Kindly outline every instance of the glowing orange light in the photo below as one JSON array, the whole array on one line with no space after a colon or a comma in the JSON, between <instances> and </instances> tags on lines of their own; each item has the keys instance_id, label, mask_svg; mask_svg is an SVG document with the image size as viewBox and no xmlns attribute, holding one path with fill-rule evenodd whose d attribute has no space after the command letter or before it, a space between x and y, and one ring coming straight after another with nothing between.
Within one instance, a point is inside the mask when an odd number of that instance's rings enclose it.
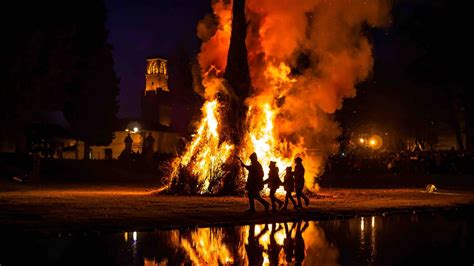
<instances>
[{"instance_id":1,"label":"glowing orange light","mask_svg":"<svg viewBox=\"0 0 474 266\"><path fill-rule=\"evenodd\" d=\"M237 154L241 159L247 159L251 153L256 152L259 162L263 165L266 179L268 175L270 161L275 161L282 178L286 167L293 166L294 159L297 155L303 158L306 171L306 187L313 190L317 189L314 179L317 174L319 165L308 158L303 136L289 136L282 133L280 120L282 111L281 106L278 102L290 93L298 81L292 74L292 70L288 61L283 58L265 58L259 70L251 74L259 74L258 91L263 92L249 97L246 102L248 109L246 116L245 126L247 130L244 134L237 151L227 136L221 136L224 118L219 112L220 108L225 108L216 95L220 93L225 94L229 92L227 82L221 78L226 66L227 54L229 47L232 28L232 7L221 0L213 4L214 13L218 19L217 31L210 39L203 43L198 59L202 70L202 83L204 87L203 95L206 100L202 108L202 117L191 140L187 145L183 154L172 162L170 180L169 184L178 177L183 169L197 179L199 188L201 193L208 192L215 176L223 176L226 163L231 162L230 157ZM277 194L283 194L285 190L281 186Z\"/></svg>"},{"instance_id":2,"label":"glowing orange light","mask_svg":"<svg viewBox=\"0 0 474 266\"><path fill-rule=\"evenodd\" d=\"M223 241L224 233L223 235L222 229L214 230L210 228L203 229L199 229L191 234L191 239L181 239L181 245L195 265L209 265L234 264L234 259L227 245Z\"/></svg>"},{"instance_id":3,"label":"glowing orange light","mask_svg":"<svg viewBox=\"0 0 474 266\"><path fill-rule=\"evenodd\" d=\"M381 137L377 135L372 135L370 139L369 138L369 142L370 148L371 148L376 150L381 148L383 144L383 141Z\"/></svg>"}]
</instances>

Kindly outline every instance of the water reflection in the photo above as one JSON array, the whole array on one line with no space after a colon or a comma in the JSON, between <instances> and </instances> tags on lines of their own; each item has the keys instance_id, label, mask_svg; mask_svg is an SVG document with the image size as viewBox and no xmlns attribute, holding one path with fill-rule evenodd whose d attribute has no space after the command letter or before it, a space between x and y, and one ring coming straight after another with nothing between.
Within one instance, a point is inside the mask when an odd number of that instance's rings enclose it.
<instances>
[{"instance_id":1,"label":"water reflection","mask_svg":"<svg viewBox=\"0 0 474 266\"><path fill-rule=\"evenodd\" d=\"M156 265L161 261L165 261L170 264L189 264L202 265L206 264L223 265L280 265L284 264L301 265L319 265L360 264L364 265L395 264L421 261L426 261L425 252L442 247L444 252L455 251L458 256L455 260L462 260L474 257L470 252L473 247L473 224L472 219L468 221L447 220L443 218L434 218L426 215L415 219L409 215L381 217L376 216L357 218L345 220L321 221L305 221L281 223L255 224L245 226L216 228L204 228L176 231L175 239L168 243L176 249L175 256L166 256L160 257L151 253L144 255L149 260L154 260ZM428 261L438 262L431 253ZM460 239L458 244L452 239ZM155 239L162 238L155 235Z\"/></svg>"},{"instance_id":2,"label":"water reflection","mask_svg":"<svg viewBox=\"0 0 474 266\"><path fill-rule=\"evenodd\" d=\"M455 217L439 215L411 214L405 215L360 217L346 220L312 221L260 224L254 224L243 226L140 232L133 231L116 234L62 234L47 238L40 236L11 234L0 239L0 258L5 265L29 265L33 264L50 265L144 265L148 266L163 265L343 265L389 265L412 264L463 264L470 265L474 259L474 220L472 216L464 217Z\"/></svg>"},{"instance_id":3,"label":"water reflection","mask_svg":"<svg viewBox=\"0 0 474 266\"><path fill-rule=\"evenodd\" d=\"M376 245L377 247L376 238L376 216L370 217L361 217L360 220L359 244L360 249L359 258L365 258L366 263L370 265L374 263L376 256Z\"/></svg>"},{"instance_id":4,"label":"water reflection","mask_svg":"<svg viewBox=\"0 0 474 266\"><path fill-rule=\"evenodd\" d=\"M154 235L157 239L168 238L169 249L175 248L174 256L165 257L145 255L144 261L146 265L159 265L164 261L171 264L218 265L228 265L232 264L245 265L279 265L293 263L299 266L303 263L333 265L337 264L338 250L328 242L323 231L317 222L300 221L300 222L257 224L232 228L204 228L176 231L177 235L170 238ZM156 234L168 233L163 232L157 232Z\"/></svg>"}]
</instances>

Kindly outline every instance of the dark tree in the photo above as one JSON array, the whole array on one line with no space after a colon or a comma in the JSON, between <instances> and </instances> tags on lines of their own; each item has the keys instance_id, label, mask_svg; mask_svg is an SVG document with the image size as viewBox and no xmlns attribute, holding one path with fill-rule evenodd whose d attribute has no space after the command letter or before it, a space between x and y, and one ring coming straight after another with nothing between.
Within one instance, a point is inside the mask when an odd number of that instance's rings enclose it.
<instances>
[{"instance_id":1,"label":"dark tree","mask_svg":"<svg viewBox=\"0 0 474 266\"><path fill-rule=\"evenodd\" d=\"M239 98L244 99L248 97L250 92L251 84L249 68L247 56L246 37L247 24L245 14L245 0L234 0L232 10L233 10L231 38L226 67L224 76L233 90Z\"/></svg>"},{"instance_id":2,"label":"dark tree","mask_svg":"<svg viewBox=\"0 0 474 266\"><path fill-rule=\"evenodd\" d=\"M197 120L196 116L200 114L200 108L203 102L202 98L194 91L193 70L193 64L189 55L183 47L179 47L171 56L169 59L169 84L171 93L173 97L173 116L172 120L173 122L172 127L176 130L184 135L189 135L195 130L191 122Z\"/></svg>"},{"instance_id":3,"label":"dark tree","mask_svg":"<svg viewBox=\"0 0 474 266\"><path fill-rule=\"evenodd\" d=\"M234 0L232 10L232 28L226 68L224 76L228 84L230 93L227 95L223 94L220 100L222 107L221 113L223 114L221 131L222 135L237 147L241 147L240 143L244 134L245 129L246 113L247 110L244 101L248 97L251 90L251 81L248 62L246 42L245 43L247 26L245 11L245 0ZM227 194L234 193L237 186L240 168L236 163L229 165L229 173L224 178L221 193ZM234 150L235 155L239 154L239 150Z\"/></svg>"},{"instance_id":4,"label":"dark tree","mask_svg":"<svg viewBox=\"0 0 474 266\"><path fill-rule=\"evenodd\" d=\"M107 145L112 139L112 128L117 110L118 79L114 73L111 46L107 44L107 33L105 27L106 11L102 0L78 1L53 1L28 3L28 8L21 2L9 4L3 8L10 14L7 21L2 21L2 33L8 41L2 43L1 55L5 69L1 79L2 85L0 89L1 103L0 101L1 138L11 142L11 137L20 139L25 135L25 131L32 122L35 115L46 112L63 112L72 126L72 134L90 144Z\"/></svg>"},{"instance_id":5,"label":"dark tree","mask_svg":"<svg viewBox=\"0 0 474 266\"><path fill-rule=\"evenodd\" d=\"M251 82L247 54L247 49L245 40L246 36L247 24L245 14L245 0L234 0L232 10L232 27L230 44L228 54L226 69L224 75L230 89L230 95L224 95L223 102L224 123L223 131L223 135L228 137L232 143L239 145L244 131L244 125L246 109L243 101L249 96L251 86Z\"/></svg>"},{"instance_id":6,"label":"dark tree","mask_svg":"<svg viewBox=\"0 0 474 266\"><path fill-rule=\"evenodd\" d=\"M57 9L67 10L67 4L62 2L54 3L32 2L27 9L23 3L17 2L4 6L4 12L10 14L5 21L1 21L2 33L5 39L0 50L3 68L1 77L0 98L0 135L3 143L17 139L17 151L24 151L24 147L19 142L35 115L44 112L60 111L64 105L65 99L64 86L69 83L74 72L73 67L76 59L71 52L73 30L65 12L57 12Z\"/></svg>"},{"instance_id":7,"label":"dark tree","mask_svg":"<svg viewBox=\"0 0 474 266\"><path fill-rule=\"evenodd\" d=\"M398 25L398 33L405 42L413 44L417 55L412 65L408 68L409 72L418 86L430 88L431 91L441 90L444 94L444 103L436 107L449 112L449 120L456 135L459 149L472 149L473 129L473 110L472 106L473 96L470 79L470 68L463 62L472 55L472 38L468 37L470 21L469 8L461 3L445 0L435 0L433 1L420 1L415 4L408 14L404 18L403 22ZM430 91L426 91L425 95L429 97Z\"/></svg>"},{"instance_id":8,"label":"dark tree","mask_svg":"<svg viewBox=\"0 0 474 266\"><path fill-rule=\"evenodd\" d=\"M78 3L75 8L83 12L78 12L77 21L74 25L73 53L77 58L75 67L76 73L66 88L68 100L64 108L65 114L78 138L85 142L84 158L88 158L89 150L89 145L109 145L113 138L113 127L118 109L117 98L119 91L118 85L119 81L114 71L114 62L112 56L112 47L107 42L107 31L105 27L106 15L105 7L103 1L88 1ZM79 13L87 14L87 16L79 15Z\"/></svg>"}]
</instances>

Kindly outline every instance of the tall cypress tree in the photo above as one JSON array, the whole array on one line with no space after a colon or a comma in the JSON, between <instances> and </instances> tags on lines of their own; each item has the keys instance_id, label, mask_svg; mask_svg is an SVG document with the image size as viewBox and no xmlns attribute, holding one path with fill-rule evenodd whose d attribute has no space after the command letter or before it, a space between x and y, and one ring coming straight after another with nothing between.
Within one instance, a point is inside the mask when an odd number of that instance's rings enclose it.
<instances>
[{"instance_id":1,"label":"tall cypress tree","mask_svg":"<svg viewBox=\"0 0 474 266\"><path fill-rule=\"evenodd\" d=\"M224 114L226 126L223 127L226 132L222 135L229 135L231 142L239 146L244 133L246 109L244 102L251 90L251 82L247 54L247 48L245 43L247 26L245 14L245 0L234 0L232 10L232 25L231 38L228 52L227 63L224 77L227 81L230 88L234 95L230 98L226 100L226 109Z\"/></svg>"},{"instance_id":2,"label":"tall cypress tree","mask_svg":"<svg viewBox=\"0 0 474 266\"><path fill-rule=\"evenodd\" d=\"M63 110L73 129L75 136L89 144L106 145L111 142L113 135L113 126L117 109L118 81L113 68L112 48L107 42L107 32L105 26L106 12L103 0L87 0L31 2L26 10L23 3L12 3L4 8L11 16L0 24L2 31L9 41L3 42L0 51L4 70L0 80L0 142L5 138L11 140L12 136L19 138L37 113Z\"/></svg>"},{"instance_id":3,"label":"tall cypress tree","mask_svg":"<svg viewBox=\"0 0 474 266\"><path fill-rule=\"evenodd\" d=\"M4 12L10 14L10 16L0 18L1 33L9 40L2 42L0 52L2 60L3 73L0 77L0 132L0 143L17 142L17 151L22 152L24 147L19 140L24 140L25 131L30 125L33 117L40 113L59 111L63 108L65 99L65 84L69 83L74 72L74 64L75 58L71 52L72 29L69 17L64 11L68 10L68 4L63 2L31 2L26 9L23 2L13 2L3 7Z\"/></svg>"},{"instance_id":4,"label":"tall cypress tree","mask_svg":"<svg viewBox=\"0 0 474 266\"><path fill-rule=\"evenodd\" d=\"M73 48L74 53L77 57L76 69L77 73L74 77L72 82L67 86L68 100L65 106L64 111L77 137L85 142L84 159L88 159L89 145L109 145L113 138L113 127L118 109L117 98L119 91L117 78L113 68L114 64L111 45L107 43L107 31L105 27L106 15L105 7L103 1L78 1L77 7L79 11L74 33Z\"/></svg>"}]
</instances>

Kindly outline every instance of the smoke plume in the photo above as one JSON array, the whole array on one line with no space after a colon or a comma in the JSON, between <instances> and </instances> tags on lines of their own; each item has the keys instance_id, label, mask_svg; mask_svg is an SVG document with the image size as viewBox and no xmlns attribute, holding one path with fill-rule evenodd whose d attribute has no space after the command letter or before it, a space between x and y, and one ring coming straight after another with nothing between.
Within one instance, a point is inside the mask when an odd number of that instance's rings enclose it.
<instances>
[{"instance_id":1,"label":"smoke plume","mask_svg":"<svg viewBox=\"0 0 474 266\"><path fill-rule=\"evenodd\" d=\"M251 96L245 101L249 108L247 145L245 153L252 150L263 152L263 157L267 160L278 158L281 164L288 165L295 156L302 156L309 178L305 184L310 188L314 186L314 177L318 175L324 156L338 148L336 139L340 133L337 123L331 119L331 114L342 107L344 98L356 97L355 86L367 78L372 69L373 62L371 45L365 33L366 28L388 26L390 19L391 0L246 0L247 33L246 42L252 87ZM213 0L214 15L205 17L198 25L197 30L198 35L203 41L198 59L202 72L206 99L210 100L215 97L216 91L226 91L226 84L219 76L225 69L230 40L232 16L232 4L230 0Z\"/></svg>"}]
</instances>

